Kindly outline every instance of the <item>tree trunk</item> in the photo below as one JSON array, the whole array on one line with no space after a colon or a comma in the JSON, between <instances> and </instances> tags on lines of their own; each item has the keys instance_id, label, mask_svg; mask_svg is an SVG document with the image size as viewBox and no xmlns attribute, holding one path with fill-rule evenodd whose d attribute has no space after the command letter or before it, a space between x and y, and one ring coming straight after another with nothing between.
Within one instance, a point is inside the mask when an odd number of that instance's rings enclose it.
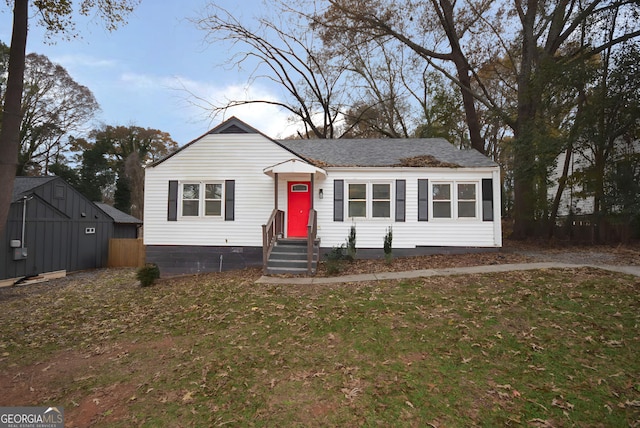
<instances>
[{"instance_id":1,"label":"tree trunk","mask_svg":"<svg viewBox=\"0 0 640 428\"><path fill-rule=\"evenodd\" d=\"M601 243L601 223L603 211L602 201L604 194L604 177L605 173L606 157L604 148L596 148L594 159L594 184L593 216L592 223L595 229L594 238L594 243Z\"/></svg>"},{"instance_id":2,"label":"tree trunk","mask_svg":"<svg viewBox=\"0 0 640 428\"><path fill-rule=\"evenodd\" d=\"M440 8L439 18L442 26L448 38L451 49L450 59L455 64L457 76L459 81L465 115L472 148L476 149L481 153L485 154L485 145L482 136L480 123L473 93L471 87L471 68L463 51L460 44L460 38L456 24L456 20L454 16L454 7L455 1L443 0L438 3Z\"/></svg>"},{"instance_id":3,"label":"tree trunk","mask_svg":"<svg viewBox=\"0 0 640 428\"><path fill-rule=\"evenodd\" d=\"M18 160L20 127L22 119L21 109L25 63L28 21L28 0L15 0L14 5L13 24L8 69L7 84L0 131L0 237L4 232L11 202Z\"/></svg>"},{"instance_id":4,"label":"tree trunk","mask_svg":"<svg viewBox=\"0 0 640 428\"><path fill-rule=\"evenodd\" d=\"M535 91L532 79L534 65L536 58L536 39L534 34L535 20L538 4L537 0L527 0L527 9L521 17L523 29L522 46L522 61L520 71L517 77L518 91L518 100L516 126L514 130L514 224L512 239L525 239L532 236L534 231L534 197L534 180L532 169L535 159L533 151L536 111L537 104Z\"/></svg>"},{"instance_id":5,"label":"tree trunk","mask_svg":"<svg viewBox=\"0 0 640 428\"><path fill-rule=\"evenodd\" d=\"M461 85L461 93L463 101L463 105L471 143L472 147L481 153L486 154L485 149L485 143L482 137L481 128L475 103L475 99L471 89L471 71L464 57L463 52L452 52L454 62L456 66L458 78Z\"/></svg>"},{"instance_id":6,"label":"tree trunk","mask_svg":"<svg viewBox=\"0 0 640 428\"><path fill-rule=\"evenodd\" d=\"M555 228L555 221L557 216L562 195L564 191L568 177L569 169L571 163L572 149L572 144L569 144L566 150L565 154L565 158L563 166L563 171L561 176L558 181L558 187L552 206L551 213L548 220L548 225L547 236L550 240L553 236Z\"/></svg>"},{"instance_id":7,"label":"tree trunk","mask_svg":"<svg viewBox=\"0 0 640 428\"><path fill-rule=\"evenodd\" d=\"M520 240L533 236L535 223L534 208L535 207L534 200L535 194L533 177L530 169L534 161L533 157L531 154L531 148L526 146L532 144L528 138L516 138L514 152L514 226L512 238Z\"/></svg>"}]
</instances>

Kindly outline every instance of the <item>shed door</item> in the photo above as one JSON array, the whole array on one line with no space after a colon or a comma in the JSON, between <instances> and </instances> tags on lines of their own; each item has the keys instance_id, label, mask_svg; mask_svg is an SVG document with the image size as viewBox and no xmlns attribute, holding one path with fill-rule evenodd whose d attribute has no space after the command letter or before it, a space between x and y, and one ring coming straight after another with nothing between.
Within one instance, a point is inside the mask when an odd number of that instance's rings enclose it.
<instances>
[{"instance_id":1,"label":"shed door","mask_svg":"<svg viewBox=\"0 0 640 428\"><path fill-rule=\"evenodd\" d=\"M307 237L307 226L311 204L311 182L288 182L288 199L287 222L287 235L289 238L302 237Z\"/></svg>"}]
</instances>

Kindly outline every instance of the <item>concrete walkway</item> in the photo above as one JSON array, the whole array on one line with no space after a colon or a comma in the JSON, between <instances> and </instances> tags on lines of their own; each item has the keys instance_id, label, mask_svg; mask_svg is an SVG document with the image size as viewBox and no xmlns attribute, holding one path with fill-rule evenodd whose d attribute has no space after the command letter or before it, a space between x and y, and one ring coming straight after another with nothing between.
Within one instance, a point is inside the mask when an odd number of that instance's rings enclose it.
<instances>
[{"instance_id":1,"label":"concrete walkway","mask_svg":"<svg viewBox=\"0 0 640 428\"><path fill-rule=\"evenodd\" d=\"M588 267L623 273L640 277L640 266L597 265L587 264L576 264L549 262L540 262L536 263L506 264L489 265L453 268L431 269L397 272L386 272L340 276L336 277L294 277L290 278L263 276L255 282L262 284L292 284L296 285L313 284L330 284L352 282L403 279L439 276L445 276L488 273L532 270L541 269L562 269Z\"/></svg>"}]
</instances>

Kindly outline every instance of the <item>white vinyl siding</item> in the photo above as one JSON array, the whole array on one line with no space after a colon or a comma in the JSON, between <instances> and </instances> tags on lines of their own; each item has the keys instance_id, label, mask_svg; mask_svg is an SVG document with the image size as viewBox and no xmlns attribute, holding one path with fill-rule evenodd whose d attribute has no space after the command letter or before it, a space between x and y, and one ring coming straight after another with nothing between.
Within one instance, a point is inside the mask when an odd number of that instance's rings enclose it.
<instances>
[{"instance_id":1,"label":"white vinyl siding","mask_svg":"<svg viewBox=\"0 0 640 428\"><path fill-rule=\"evenodd\" d=\"M348 235L351 226L355 224L357 236L357 244L359 248L378 248L382 251L384 236L388 227L392 226L394 235L393 248L438 247L498 247L502 246L500 216L500 184L498 168L457 169L447 168L328 168L327 178L317 179L315 185L317 194L319 189L323 189L323 199L315 198L314 207L318 213L318 233L323 247L329 248L343 244ZM370 212L370 217L348 218L349 183L389 183L391 188L390 200L391 216L387 218L374 218ZM469 207L463 207L463 216L452 217L447 219L433 218L433 184L450 183L452 202L451 208L452 214L459 212L458 202L455 197L458 190L457 184L473 184L475 188L475 201L463 198L460 202L475 205L475 217L463 217ZM493 215L496 221L483 221L480 209L480 184L483 179L493 179ZM418 179L429 179L429 198L428 221L418 221ZM395 180L405 180L405 221L399 222L394 219ZM344 221L334 221L334 180L344 180ZM369 201L373 202L373 196L369 195ZM374 182L370 177L377 177ZM462 191L469 190L463 186Z\"/></svg>"},{"instance_id":2,"label":"white vinyl siding","mask_svg":"<svg viewBox=\"0 0 640 428\"><path fill-rule=\"evenodd\" d=\"M293 154L259 134L209 134L157 165L145 168L145 190L144 237L145 245L173 245L253 247L262 247L262 234L261 225L266 223L274 208L274 178L264 173L265 168L297 157ZM168 183L173 180L179 181L178 193L182 183L223 183L227 180L235 180L234 221L225 221L224 184L222 188L221 216L188 217L179 215L177 221L167 221ZM178 194L178 214L180 214L182 200ZM286 196L286 184L278 190ZM219 202L214 198L207 202L211 205ZM286 209L286 202L278 208ZM301 181L308 180L309 176L305 175ZM201 206L200 210L204 213L205 208Z\"/></svg>"},{"instance_id":3,"label":"white vinyl siding","mask_svg":"<svg viewBox=\"0 0 640 428\"><path fill-rule=\"evenodd\" d=\"M274 208L277 200L278 208L286 212L288 182L312 181L313 203L318 215L318 236L324 249L344 244L352 224L356 226L358 248L382 248L384 236L388 227L393 226L393 248L413 248L420 246L499 247L501 243L500 214L500 177L498 167L478 168L428 168L390 167L386 168L326 167L327 176L317 175L311 181L309 174L279 174L277 184L274 178L264 173L265 168L297 157L260 134L209 134L158 165L145 168L144 242L148 245L229 246L240 248L244 246L262 247L262 225L266 223ZM224 221L225 204L223 184L220 210L223 216L204 216L200 217L178 216L177 221L168 221L169 181L178 181L177 210L179 215L182 203L180 192L183 183L223 183L235 179L234 221ZM429 199L433 183L476 183L476 216L434 220L430 212L428 221L418 222L418 179L429 179ZM367 185L366 217L348 218L349 183L363 183ZM480 206L480 184L483 179L493 179L493 221L482 221ZM394 221L396 180L405 180L405 222ZM334 221L334 180L344 180L344 221ZM203 202L219 203L216 198L207 199L206 194L199 202L198 210L204 212ZM373 184L389 185L389 199L384 187L374 189ZM388 203L390 216L385 217L373 217L385 214ZM323 199L319 198L320 188L323 192ZM454 211L460 210L456 202ZM433 210L430 199L429 210ZM279 194L274 198L276 188Z\"/></svg>"}]
</instances>

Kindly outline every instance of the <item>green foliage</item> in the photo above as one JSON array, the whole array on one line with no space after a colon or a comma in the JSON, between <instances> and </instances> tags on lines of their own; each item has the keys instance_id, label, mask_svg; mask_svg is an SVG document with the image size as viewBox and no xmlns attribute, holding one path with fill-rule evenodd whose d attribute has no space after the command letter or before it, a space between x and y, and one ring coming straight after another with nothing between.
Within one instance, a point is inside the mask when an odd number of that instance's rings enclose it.
<instances>
[{"instance_id":1,"label":"green foliage","mask_svg":"<svg viewBox=\"0 0 640 428\"><path fill-rule=\"evenodd\" d=\"M74 8L71 1L41 0L33 3L38 10L39 24L45 28L47 39L57 35L69 39L77 38L79 34L76 29L76 21L79 15L86 17L99 17L107 31L113 31L127 22L127 17L141 1L139 0L126 0L106 1L84 0L78 2L74 2L78 7Z\"/></svg>"},{"instance_id":2,"label":"green foliage","mask_svg":"<svg viewBox=\"0 0 640 428\"><path fill-rule=\"evenodd\" d=\"M351 260L355 260L357 251L356 246L356 229L355 225L352 225L350 229L349 235L346 242L346 252L347 257Z\"/></svg>"},{"instance_id":3,"label":"green foliage","mask_svg":"<svg viewBox=\"0 0 640 428\"><path fill-rule=\"evenodd\" d=\"M81 163L79 173L79 184L77 190L92 201L103 201L102 194L103 189L112 183L115 175L111 169L107 157L108 147L102 144L95 144L87 148L81 155ZM77 144L89 144L83 139L78 139L73 142Z\"/></svg>"},{"instance_id":4,"label":"green foliage","mask_svg":"<svg viewBox=\"0 0 640 428\"><path fill-rule=\"evenodd\" d=\"M128 214L131 214L131 188L129 179L123 174L119 174L116 183L116 188L114 194L114 207Z\"/></svg>"},{"instance_id":5,"label":"green foliage","mask_svg":"<svg viewBox=\"0 0 640 428\"><path fill-rule=\"evenodd\" d=\"M127 213L142 217L142 211L131 212L134 206L140 210L143 205L143 197L144 175L142 165L147 162L156 160L175 150L178 146L168 133L155 129L132 126L104 126L91 132L88 139L80 138L71 140L71 151L79 153L76 159L80 161L80 185L78 189L86 196L93 200L100 200L114 198L114 206Z\"/></svg>"},{"instance_id":6,"label":"green foliage","mask_svg":"<svg viewBox=\"0 0 640 428\"><path fill-rule=\"evenodd\" d=\"M384 237L384 249L385 259L387 263L391 263L393 259L392 248L392 238L393 240L392 228L393 227L389 226L386 233Z\"/></svg>"},{"instance_id":7,"label":"green foliage","mask_svg":"<svg viewBox=\"0 0 640 428\"><path fill-rule=\"evenodd\" d=\"M64 163L53 163L49 168L49 172L52 173L61 178L73 187L77 189L80 183L80 178L77 171Z\"/></svg>"},{"instance_id":8,"label":"green foliage","mask_svg":"<svg viewBox=\"0 0 640 428\"><path fill-rule=\"evenodd\" d=\"M333 275L340 273L343 269L343 265L348 256L345 253L345 247L343 243L342 245L338 246L334 246L330 252L325 255L326 261L326 269L328 274Z\"/></svg>"},{"instance_id":9,"label":"green foliage","mask_svg":"<svg viewBox=\"0 0 640 428\"><path fill-rule=\"evenodd\" d=\"M148 263L143 267L139 268L136 273L136 278L139 280L142 287L147 287L153 285L160 276L160 272L158 266L153 263Z\"/></svg>"}]
</instances>

